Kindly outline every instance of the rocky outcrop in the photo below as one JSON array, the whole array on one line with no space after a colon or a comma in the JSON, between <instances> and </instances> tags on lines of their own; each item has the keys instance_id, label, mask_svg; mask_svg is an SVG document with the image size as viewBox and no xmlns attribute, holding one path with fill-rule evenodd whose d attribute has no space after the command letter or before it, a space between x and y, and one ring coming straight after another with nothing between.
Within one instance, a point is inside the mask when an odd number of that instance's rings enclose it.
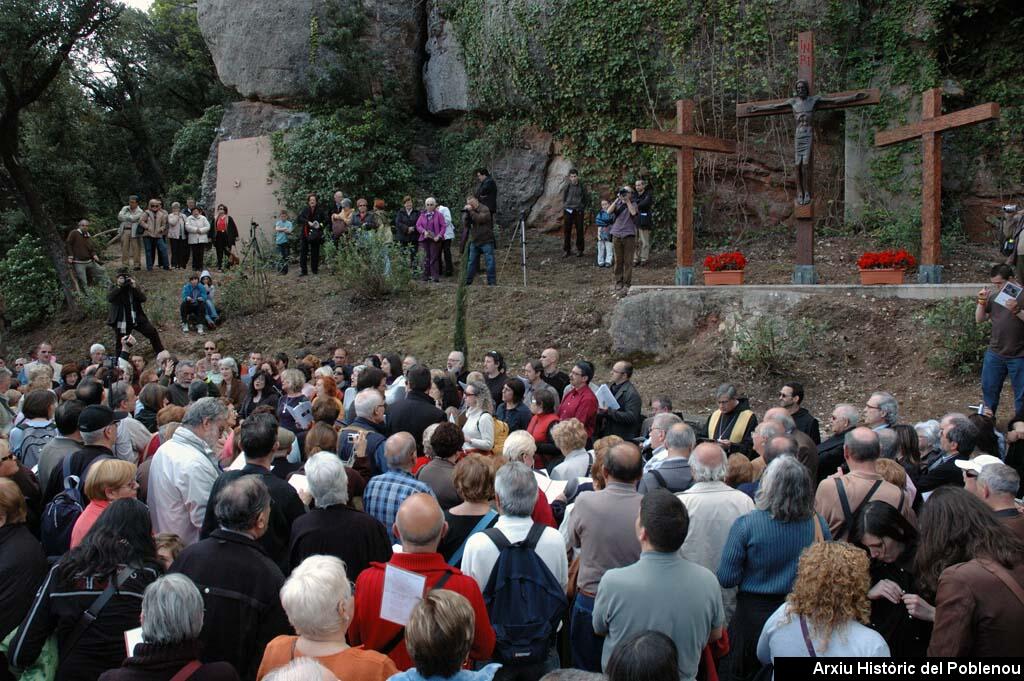
<instances>
[{"instance_id":1,"label":"rocky outcrop","mask_svg":"<svg viewBox=\"0 0 1024 681\"><path fill-rule=\"evenodd\" d=\"M469 111L470 106L468 77L459 42L453 24L443 17L440 2L431 2L427 11L427 31L425 48L426 60L423 67L423 79L428 109L432 114L449 117Z\"/></svg>"},{"instance_id":2,"label":"rocky outcrop","mask_svg":"<svg viewBox=\"0 0 1024 681\"><path fill-rule=\"evenodd\" d=\"M239 2L235 0L199 0L197 8L198 23L211 54L221 81L247 99L282 104L300 103L308 99L312 80L338 64L336 57L323 44L323 36L330 30L328 4L318 0L287 0ZM365 0L362 5L366 16L365 27L358 41L348 49L364 51L373 61L371 87L379 89L385 83L393 89L391 95L411 108L415 105L420 79L423 5L405 0Z\"/></svg>"},{"instance_id":3,"label":"rocky outcrop","mask_svg":"<svg viewBox=\"0 0 1024 681\"><path fill-rule=\"evenodd\" d=\"M524 130L520 144L501 151L493 158L489 169L498 186L498 220L503 225L515 224L521 214L530 215L530 211L544 190L544 180L552 149L552 134L531 128Z\"/></svg>"},{"instance_id":4,"label":"rocky outcrop","mask_svg":"<svg viewBox=\"0 0 1024 681\"><path fill-rule=\"evenodd\" d=\"M216 205L216 187L218 152L218 145L223 141L268 135L274 132L294 128L308 122L310 114L260 102L236 102L226 107L224 116L211 145L202 178L200 203L206 206Z\"/></svg>"},{"instance_id":5,"label":"rocky outcrop","mask_svg":"<svg viewBox=\"0 0 1024 681\"><path fill-rule=\"evenodd\" d=\"M555 155L548 165L542 193L533 206L528 218L528 223L532 228L548 231L560 228L563 205L563 194L568 181L568 173L574 166L567 158L561 155Z\"/></svg>"}]
</instances>

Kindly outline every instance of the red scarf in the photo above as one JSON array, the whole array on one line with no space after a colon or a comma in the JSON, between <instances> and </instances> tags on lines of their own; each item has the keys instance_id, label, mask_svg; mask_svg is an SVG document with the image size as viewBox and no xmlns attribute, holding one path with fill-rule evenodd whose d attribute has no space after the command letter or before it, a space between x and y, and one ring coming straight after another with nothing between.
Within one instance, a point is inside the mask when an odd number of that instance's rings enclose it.
<instances>
[{"instance_id":1,"label":"red scarf","mask_svg":"<svg viewBox=\"0 0 1024 681\"><path fill-rule=\"evenodd\" d=\"M226 232L227 228L227 215L217 217L216 226L216 232Z\"/></svg>"}]
</instances>

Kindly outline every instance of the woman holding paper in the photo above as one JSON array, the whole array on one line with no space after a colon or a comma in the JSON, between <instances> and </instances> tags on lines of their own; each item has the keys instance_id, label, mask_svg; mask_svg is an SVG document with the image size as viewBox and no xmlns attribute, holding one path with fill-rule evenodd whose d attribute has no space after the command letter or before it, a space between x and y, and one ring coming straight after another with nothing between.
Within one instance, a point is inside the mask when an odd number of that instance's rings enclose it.
<instances>
[{"instance_id":1,"label":"woman holding paper","mask_svg":"<svg viewBox=\"0 0 1024 681\"><path fill-rule=\"evenodd\" d=\"M344 563L335 556L314 555L307 558L293 571L280 591L281 602L290 622L299 636L278 636L268 644L257 674L258 681L272 671L298 657L313 657L337 677L346 681L384 681L399 671L389 656L361 647L350 647L346 641L346 632L352 619L354 606L351 583L347 578Z\"/></svg>"},{"instance_id":2,"label":"woman holding paper","mask_svg":"<svg viewBox=\"0 0 1024 681\"><path fill-rule=\"evenodd\" d=\"M285 394L279 399L277 407L277 415L281 427L296 433L306 429L309 424L301 425L296 422L295 412L299 404L310 401L302 392L305 382L305 375L297 369L289 369L281 373L282 388Z\"/></svg>"}]
</instances>

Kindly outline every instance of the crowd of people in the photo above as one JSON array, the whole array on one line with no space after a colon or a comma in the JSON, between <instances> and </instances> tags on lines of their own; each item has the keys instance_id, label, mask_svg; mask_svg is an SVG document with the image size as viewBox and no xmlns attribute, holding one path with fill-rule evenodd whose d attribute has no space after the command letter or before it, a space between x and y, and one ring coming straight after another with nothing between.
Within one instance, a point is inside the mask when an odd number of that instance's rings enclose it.
<instances>
[{"instance_id":1,"label":"crowd of people","mask_svg":"<svg viewBox=\"0 0 1024 681\"><path fill-rule=\"evenodd\" d=\"M973 414L949 413L936 420L902 423L896 396L879 390L862 404L836 404L824 428L805 406L805 387L792 380L779 387L778 404L757 415L733 383L718 387L710 416L687 421L674 412L670 395L643 399L629 361L616 361L602 386L588 360L565 364L554 347L514 367L497 351L486 352L475 370L457 350L435 369L411 355L384 352L357 357L340 345L329 356L250 353L236 360L206 337L202 357L180 357L162 348L151 364L127 334L114 354L97 342L81 360L58 361L49 342L0 370L0 562L2 679L12 670L47 669L59 680L118 679L539 679L750 679L769 674L777 657L1013 656L1024 619L1024 518L1017 503L1024 460L1024 420L1016 417L1005 432L995 427L996 404ZM993 316L1000 349L1024 326L979 296L979 315Z\"/></svg>"},{"instance_id":2,"label":"crowd of people","mask_svg":"<svg viewBox=\"0 0 1024 681\"><path fill-rule=\"evenodd\" d=\"M457 231L451 208L428 196L419 209L412 196L404 196L401 208L391 213L382 199L349 198L339 189L328 202L311 192L293 220L288 210L281 211L273 227L272 238L277 254L276 270L287 275L293 244L298 241L300 276L319 273L322 245L329 241L337 245L343 238L372 239L385 244L397 243L425 282L454 276L453 247ZM121 270L161 269L190 270L202 277L209 273L205 260L211 243L215 252L215 267L219 273L238 263L239 230L226 205L218 204L211 222L206 209L190 196L183 206L175 200L166 211L162 198L152 197L144 209L134 194L117 214ZM596 266L614 268L616 293L622 294L631 284L633 267L648 265L654 216L654 196L643 177L594 204L576 169L569 170L562 196L563 257L571 257L574 243L577 258L584 256L588 212L595 232ZM497 283L495 254L498 186L486 168L477 168L474 193L466 197L461 213L461 237L455 247L467 253L466 280L470 284L482 269L490 286ZM109 279L101 263L102 246L95 243L88 219L81 219L66 238L67 260L78 283L84 290L90 283L106 285ZM187 322L183 311L182 325L203 326L203 321ZM204 320L207 327L216 323L215 315ZM188 306L199 306L194 298Z\"/></svg>"}]
</instances>

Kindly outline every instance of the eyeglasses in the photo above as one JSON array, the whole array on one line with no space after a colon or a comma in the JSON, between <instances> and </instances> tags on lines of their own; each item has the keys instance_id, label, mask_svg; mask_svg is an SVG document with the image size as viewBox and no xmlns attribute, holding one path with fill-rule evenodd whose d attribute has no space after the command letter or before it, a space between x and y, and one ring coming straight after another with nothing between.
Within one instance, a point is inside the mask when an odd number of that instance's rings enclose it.
<instances>
[{"instance_id":1,"label":"eyeglasses","mask_svg":"<svg viewBox=\"0 0 1024 681\"><path fill-rule=\"evenodd\" d=\"M979 473L971 470L965 470L964 473L966 477L974 479L979 477Z\"/></svg>"},{"instance_id":2,"label":"eyeglasses","mask_svg":"<svg viewBox=\"0 0 1024 681\"><path fill-rule=\"evenodd\" d=\"M465 391L464 394L467 397L472 397L477 396L477 393L473 392Z\"/></svg>"}]
</instances>

